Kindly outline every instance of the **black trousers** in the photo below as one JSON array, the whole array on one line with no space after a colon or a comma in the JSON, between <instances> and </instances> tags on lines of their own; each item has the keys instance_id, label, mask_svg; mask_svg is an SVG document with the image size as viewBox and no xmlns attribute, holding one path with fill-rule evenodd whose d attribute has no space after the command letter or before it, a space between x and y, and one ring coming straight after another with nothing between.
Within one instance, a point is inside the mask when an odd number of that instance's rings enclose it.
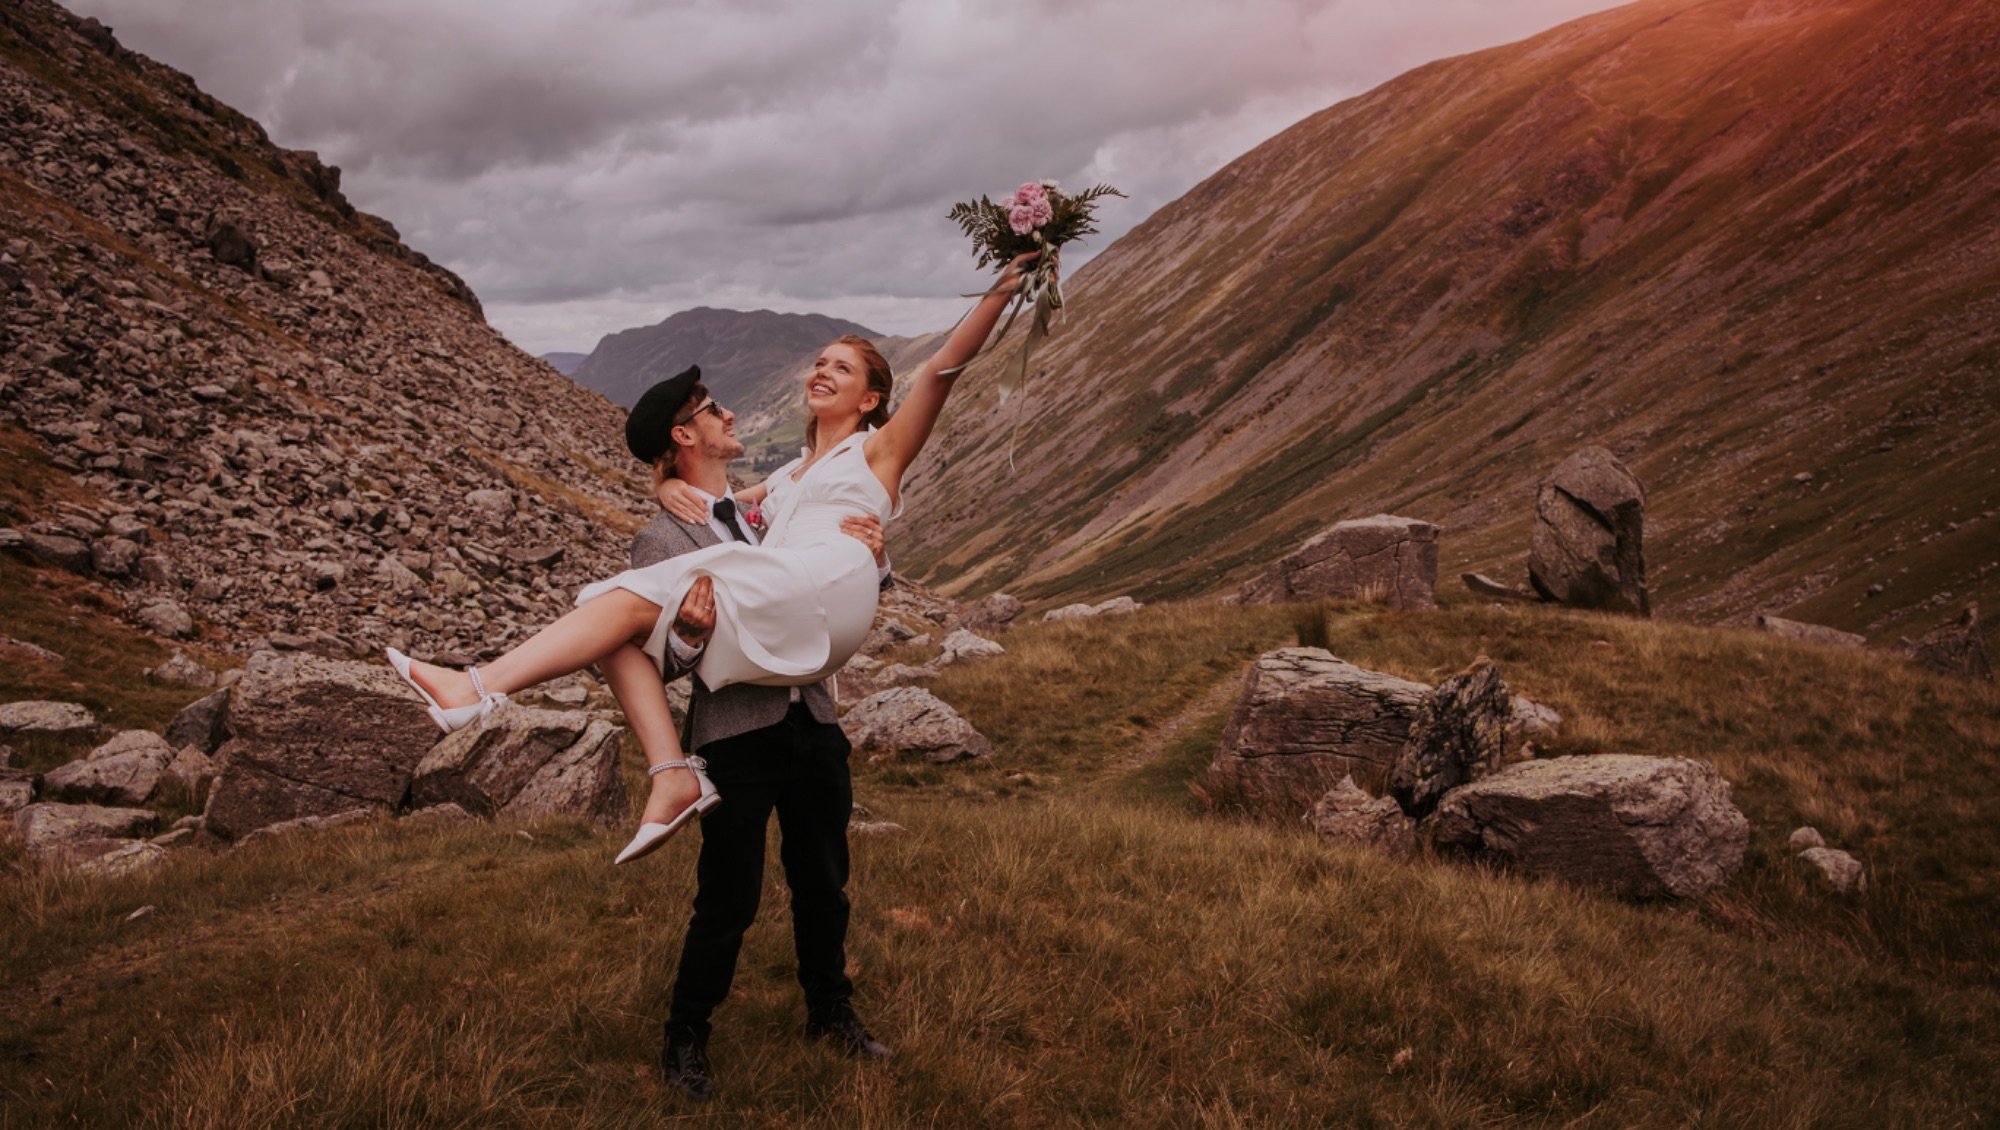
<instances>
[{"instance_id":1,"label":"black trousers","mask_svg":"<svg viewBox=\"0 0 2000 1130\"><path fill-rule=\"evenodd\" d=\"M699 821L701 841L693 913L684 942L666 1023L667 1034L706 1042L712 1012L728 995L745 932L754 922L760 905L768 819L775 810L781 832L781 859L791 896L793 936L809 1019L822 1019L848 1002L854 989L845 972L849 902L844 890L849 874L847 828L852 802L848 740L837 725L817 722L803 704L793 703L784 719L775 725L709 744L698 751L723 800Z\"/></svg>"}]
</instances>

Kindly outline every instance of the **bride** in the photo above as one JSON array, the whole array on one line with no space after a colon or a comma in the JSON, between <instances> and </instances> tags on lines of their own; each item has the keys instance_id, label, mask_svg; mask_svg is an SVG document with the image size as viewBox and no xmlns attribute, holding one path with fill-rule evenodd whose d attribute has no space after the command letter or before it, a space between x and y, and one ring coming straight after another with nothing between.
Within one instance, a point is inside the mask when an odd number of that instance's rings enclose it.
<instances>
[{"instance_id":1,"label":"bride","mask_svg":"<svg viewBox=\"0 0 2000 1130\"><path fill-rule=\"evenodd\" d=\"M460 671L413 660L392 648L387 657L447 733L478 720L509 694L597 663L646 754L653 785L639 833L617 858L620 863L643 856L720 800L699 759L685 757L670 717L662 679L671 613L701 577L712 583L716 624L696 672L711 690L739 682L800 686L822 680L852 657L873 623L878 588L877 564L866 545L841 530L841 519L869 514L885 523L899 511L901 479L928 439L958 375L983 346L1037 252L1017 257L912 379L911 391L893 416L888 409L893 384L888 365L865 339L841 339L822 350L804 384L809 417L806 454L740 497L763 504L770 530L761 544L722 543L616 575L582 589L575 609L490 664Z\"/></svg>"}]
</instances>

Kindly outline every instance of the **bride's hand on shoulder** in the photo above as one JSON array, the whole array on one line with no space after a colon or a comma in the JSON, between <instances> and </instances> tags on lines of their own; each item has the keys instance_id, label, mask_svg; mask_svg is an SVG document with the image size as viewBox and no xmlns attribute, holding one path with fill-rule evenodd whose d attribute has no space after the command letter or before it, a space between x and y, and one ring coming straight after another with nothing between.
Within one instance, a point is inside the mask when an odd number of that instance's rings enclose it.
<instances>
[{"instance_id":1,"label":"bride's hand on shoulder","mask_svg":"<svg viewBox=\"0 0 2000 1130\"><path fill-rule=\"evenodd\" d=\"M681 521L691 523L706 523L709 518L709 505L705 496L684 481L676 478L669 478L661 482L655 492L661 506L668 514Z\"/></svg>"}]
</instances>

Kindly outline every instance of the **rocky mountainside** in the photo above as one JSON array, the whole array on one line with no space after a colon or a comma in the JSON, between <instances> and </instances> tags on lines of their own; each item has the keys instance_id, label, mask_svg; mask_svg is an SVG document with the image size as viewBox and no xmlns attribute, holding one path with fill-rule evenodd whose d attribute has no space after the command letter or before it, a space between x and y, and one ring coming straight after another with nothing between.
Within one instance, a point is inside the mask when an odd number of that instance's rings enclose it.
<instances>
[{"instance_id":1,"label":"rocky mountainside","mask_svg":"<svg viewBox=\"0 0 2000 1130\"><path fill-rule=\"evenodd\" d=\"M1019 399L995 411L998 359L983 361L913 479L896 553L948 590L1072 598L1130 591L1145 598L1222 592L1335 520L1386 511L1441 524L1442 566L1520 578L1538 479L1582 445L1605 443L1644 480L1656 610L1717 621L1767 609L1886 637L1926 626L1971 597L2000 601L2000 67L2000 6L1936 0L1642 0L1516 44L1428 65L1305 120L1237 160L1140 225L1068 280L1069 320Z\"/></svg>"},{"instance_id":2,"label":"rocky mountainside","mask_svg":"<svg viewBox=\"0 0 2000 1130\"><path fill-rule=\"evenodd\" d=\"M581 581L620 565L645 498L622 442L622 412L501 339L461 280L402 245L387 222L355 211L340 193L338 170L272 144L259 125L204 95L188 77L120 47L109 29L41 0L8 0L0 19L0 419L0 586L11 598L80 600L75 609L110 609L156 632L242 652L257 639L340 654L400 642L420 651L485 653L559 613Z\"/></svg>"},{"instance_id":3,"label":"rocky mountainside","mask_svg":"<svg viewBox=\"0 0 2000 1130\"><path fill-rule=\"evenodd\" d=\"M763 310L749 312L701 307L676 313L658 324L625 330L605 336L572 374L576 382L601 393L620 406L630 407L651 384L697 363L702 367L704 382L719 400L733 404L762 397L773 374L845 333L874 338L875 332L851 322L816 314L789 314Z\"/></svg>"}]
</instances>

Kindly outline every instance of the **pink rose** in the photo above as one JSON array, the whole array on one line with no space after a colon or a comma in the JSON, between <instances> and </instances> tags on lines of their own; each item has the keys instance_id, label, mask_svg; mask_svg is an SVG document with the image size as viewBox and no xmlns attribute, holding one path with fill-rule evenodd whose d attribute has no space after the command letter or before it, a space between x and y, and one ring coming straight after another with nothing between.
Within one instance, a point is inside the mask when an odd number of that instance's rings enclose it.
<instances>
[{"instance_id":1,"label":"pink rose","mask_svg":"<svg viewBox=\"0 0 2000 1130\"><path fill-rule=\"evenodd\" d=\"M1048 223L1053 217L1053 209L1051 204L1045 197L1033 202L1029 207L1033 227L1038 228Z\"/></svg>"},{"instance_id":2,"label":"pink rose","mask_svg":"<svg viewBox=\"0 0 2000 1130\"><path fill-rule=\"evenodd\" d=\"M1017 204L1010 209L1009 218L1010 225L1014 233L1018 235L1026 235L1038 226L1035 216L1035 211L1032 206Z\"/></svg>"},{"instance_id":3,"label":"pink rose","mask_svg":"<svg viewBox=\"0 0 2000 1130\"><path fill-rule=\"evenodd\" d=\"M740 506L741 516L747 521L750 526L761 531L765 528L764 516L760 504L751 503Z\"/></svg>"},{"instance_id":4,"label":"pink rose","mask_svg":"<svg viewBox=\"0 0 2000 1130\"><path fill-rule=\"evenodd\" d=\"M1031 181L1023 184L1017 189L1014 195L1014 203L1016 207L1026 205L1045 204L1047 199L1047 189L1040 183Z\"/></svg>"}]
</instances>

